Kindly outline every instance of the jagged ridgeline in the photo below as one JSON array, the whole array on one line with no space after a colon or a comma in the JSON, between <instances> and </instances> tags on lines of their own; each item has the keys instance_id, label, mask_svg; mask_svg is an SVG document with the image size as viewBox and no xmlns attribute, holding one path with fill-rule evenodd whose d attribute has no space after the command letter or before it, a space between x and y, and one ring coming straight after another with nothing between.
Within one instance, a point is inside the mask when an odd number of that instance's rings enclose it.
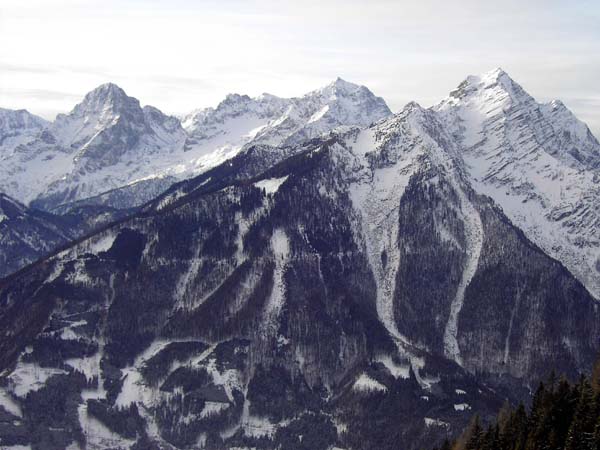
<instances>
[{"instance_id":1,"label":"jagged ridgeline","mask_svg":"<svg viewBox=\"0 0 600 450\"><path fill-rule=\"evenodd\" d=\"M600 314L596 300L564 266L531 242L489 197L478 194L471 185L457 143L434 112L410 103L403 111L366 129L350 128L302 143L279 147L258 144L196 178L175 185L136 214L0 281L1 445L30 445L33 449L112 448L408 449L427 448L464 430L474 412L489 421L507 399L517 403L552 367L573 377L590 369L599 345Z\"/></svg>"}]
</instances>

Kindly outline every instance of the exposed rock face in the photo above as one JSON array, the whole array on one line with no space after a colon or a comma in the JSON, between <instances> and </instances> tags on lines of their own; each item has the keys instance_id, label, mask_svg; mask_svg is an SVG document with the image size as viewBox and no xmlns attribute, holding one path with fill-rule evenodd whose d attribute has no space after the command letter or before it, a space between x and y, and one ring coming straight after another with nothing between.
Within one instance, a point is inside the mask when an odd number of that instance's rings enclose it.
<instances>
[{"instance_id":1,"label":"exposed rock face","mask_svg":"<svg viewBox=\"0 0 600 450\"><path fill-rule=\"evenodd\" d=\"M506 397L516 399L551 368L571 374L590 368L599 344L600 316L596 301L567 269L531 242L490 199L477 193L463 159L464 149L445 128L437 113L410 103L402 112L365 129L350 128L305 143L277 148L261 144L244 150L234 158L196 178L174 186L134 216L0 282L0 364L3 380L0 402L10 422L0 430L2 443L31 444L33 448L64 448L73 442L92 447L174 448L347 448L366 449L419 448L462 428L475 410L484 416L496 412ZM49 400L60 407L46 411Z\"/></svg>"},{"instance_id":2,"label":"exposed rock face","mask_svg":"<svg viewBox=\"0 0 600 450\"><path fill-rule=\"evenodd\" d=\"M586 287L596 298L600 297L600 145L585 124L580 122L559 100L540 105L503 71L498 69L479 77L470 76L446 99L434 108L440 119L461 145L466 170L476 191L490 197L501 207L512 222L524 231L528 238L550 255L563 263Z\"/></svg>"}]
</instances>

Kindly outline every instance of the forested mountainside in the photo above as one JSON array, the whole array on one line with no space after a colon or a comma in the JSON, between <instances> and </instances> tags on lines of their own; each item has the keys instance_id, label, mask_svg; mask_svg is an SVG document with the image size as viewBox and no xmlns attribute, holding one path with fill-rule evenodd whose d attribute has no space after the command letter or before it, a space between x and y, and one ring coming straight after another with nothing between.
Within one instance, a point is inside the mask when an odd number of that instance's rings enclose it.
<instances>
[{"instance_id":1,"label":"forested mountainside","mask_svg":"<svg viewBox=\"0 0 600 450\"><path fill-rule=\"evenodd\" d=\"M100 206L84 206L72 207L65 211L62 215L58 215L30 208L0 192L0 277L6 276L14 272L76 239L126 215L133 211L123 210Z\"/></svg>"}]
</instances>

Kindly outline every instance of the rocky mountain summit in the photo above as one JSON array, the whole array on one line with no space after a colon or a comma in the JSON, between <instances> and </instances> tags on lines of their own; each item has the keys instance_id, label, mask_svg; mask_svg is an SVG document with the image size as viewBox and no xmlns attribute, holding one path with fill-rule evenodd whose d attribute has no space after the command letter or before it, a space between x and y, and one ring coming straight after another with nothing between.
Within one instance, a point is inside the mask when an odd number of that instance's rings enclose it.
<instances>
[{"instance_id":1,"label":"rocky mountain summit","mask_svg":"<svg viewBox=\"0 0 600 450\"><path fill-rule=\"evenodd\" d=\"M126 95L124 91L111 83L101 86L91 92L67 115L60 115L31 140L22 143L2 156L3 181L0 185L0 190L27 204L36 200L36 206L48 209L55 206L95 195L130 183L146 175L146 164L161 154L174 152L184 145L186 135L176 118L165 116L156 109L149 106L142 108L137 100Z\"/></svg>"},{"instance_id":2,"label":"rocky mountain summit","mask_svg":"<svg viewBox=\"0 0 600 450\"><path fill-rule=\"evenodd\" d=\"M465 168L475 189L480 193L491 197L504 211L513 223L523 230L531 240L548 254L562 262L587 288L596 298L600 298L600 144L585 124L579 121L559 100L540 105L503 71L498 69L479 77L469 77L447 98L433 108L444 125L460 145Z\"/></svg>"}]
</instances>

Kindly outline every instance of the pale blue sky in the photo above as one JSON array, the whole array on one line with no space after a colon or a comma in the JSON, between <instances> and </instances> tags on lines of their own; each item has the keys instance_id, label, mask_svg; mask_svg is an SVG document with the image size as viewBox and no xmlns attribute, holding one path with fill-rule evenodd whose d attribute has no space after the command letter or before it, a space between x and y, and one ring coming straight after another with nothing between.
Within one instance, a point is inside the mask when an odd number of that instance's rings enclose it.
<instances>
[{"instance_id":1,"label":"pale blue sky","mask_svg":"<svg viewBox=\"0 0 600 450\"><path fill-rule=\"evenodd\" d=\"M175 1L107 0L1 0L0 9L0 107L26 108L47 118L68 110L88 91L108 80L121 85L129 94L172 114L217 104L229 91L257 95L265 91L280 96L299 95L339 77L368 86L396 111L412 99L426 106L436 103L469 74L476 74L500 66L540 101L560 98L600 136L600 1L485 1L481 0L443 1L426 0L402 1L307 0L295 2L268 0Z\"/></svg>"}]
</instances>

